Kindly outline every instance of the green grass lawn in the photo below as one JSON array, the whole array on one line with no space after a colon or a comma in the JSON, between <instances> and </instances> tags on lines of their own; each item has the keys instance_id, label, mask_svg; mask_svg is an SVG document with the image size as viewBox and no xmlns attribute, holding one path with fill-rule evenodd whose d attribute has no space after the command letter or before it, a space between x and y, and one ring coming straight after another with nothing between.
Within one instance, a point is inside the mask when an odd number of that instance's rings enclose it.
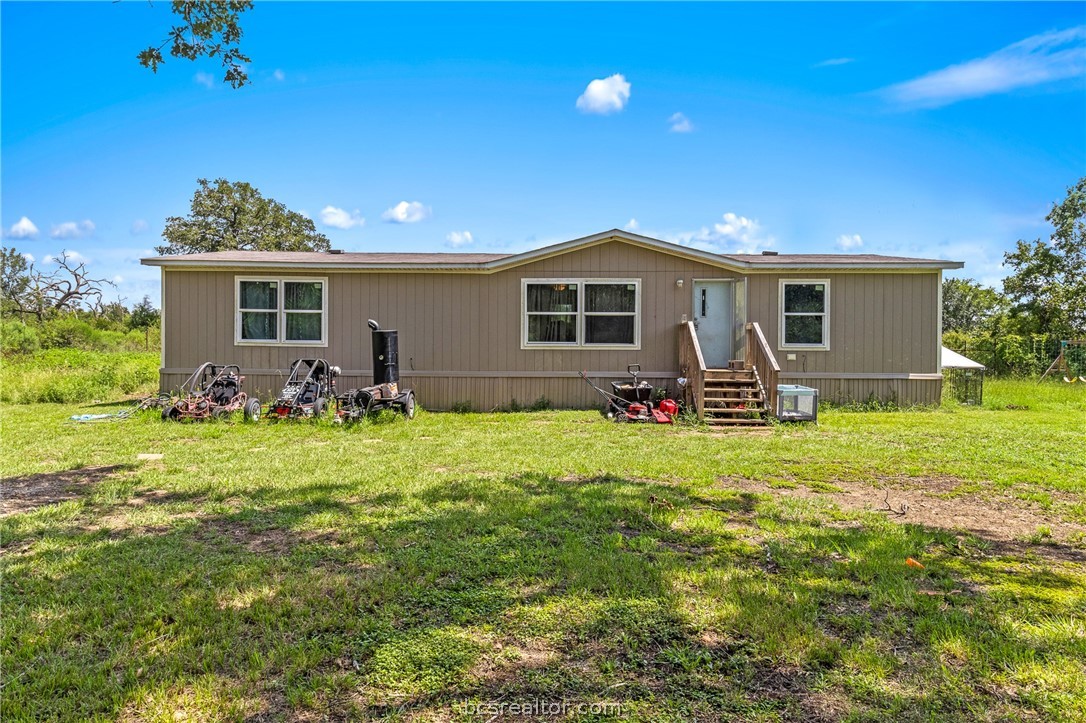
<instances>
[{"instance_id":1,"label":"green grass lawn","mask_svg":"<svg viewBox=\"0 0 1086 723\"><path fill-rule=\"evenodd\" d=\"M819 426L782 426L751 433L716 433L702 428L612 424L593 413L421 414L412 422L389 416L344 429L328 424L163 424L154 412L118 423L66 424L68 415L103 409L47 404L2 407L4 498L19 510L2 518L2 720L150 720L297 719L488 720L503 705L567 702L567 720L1086 720L1086 386L989 381L984 408L891 412L824 411ZM956 530L938 516L966 509L985 531ZM903 516L877 509L907 494L913 505Z\"/></svg>"}]
</instances>

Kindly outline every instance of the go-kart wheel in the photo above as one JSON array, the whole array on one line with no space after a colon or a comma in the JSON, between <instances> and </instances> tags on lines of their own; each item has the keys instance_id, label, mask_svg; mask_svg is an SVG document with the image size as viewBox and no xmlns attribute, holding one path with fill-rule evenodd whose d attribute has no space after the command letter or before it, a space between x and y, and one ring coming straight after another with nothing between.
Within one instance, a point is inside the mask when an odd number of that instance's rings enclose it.
<instances>
[{"instance_id":1,"label":"go-kart wheel","mask_svg":"<svg viewBox=\"0 0 1086 723\"><path fill-rule=\"evenodd\" d=\"M315 400L312 408L314 418L318 418L318 419L323 417L326 409L326 403L324 398L319 398Z\"/></svg>"},{"instance_id":2,"label":"go-kart wheel","mask_svg":"<svg viewBox=\"0 0 1086 723\"><path fill-rule=\"evenodd\" d=\"M216 419L220 419L224 417L228 414L225 409L220 407L216 407L211 410L211 417Z\"/></svg>"},{"instance_id":3,"label":"go-kart wheel","mask_svg":"<svg viewBox=\"0 0 1086 723\"><path fill-rule=\"evenodd\" d=\"M403 410L404 414L407 419L414 419L416 408L415 398L413 392L409 392L403 406Z\"/></svg>"},{"instance_id":4,"label":"go-kart wheel","mask_svg":"<svg viewBox=\"0 0 1086 723\"><path fill-rule=\"evenodd\" d=\"M261 405L258 399L253 398L248 400L245 404L243 410L244 419L247 421L258 421L261 416Z\"/></svg>"},{"instance_id":5,"label":"go-kart wheel","mask_svg":"<svg viewBox=\"0 0 1086 723\"><path fill-rule=\"evenodd\" d=\"M177 421L180 417L180 412L175 406L171 405L164 408L161 414L162 419L165 421Z\"/></svg>"}]
</instances>

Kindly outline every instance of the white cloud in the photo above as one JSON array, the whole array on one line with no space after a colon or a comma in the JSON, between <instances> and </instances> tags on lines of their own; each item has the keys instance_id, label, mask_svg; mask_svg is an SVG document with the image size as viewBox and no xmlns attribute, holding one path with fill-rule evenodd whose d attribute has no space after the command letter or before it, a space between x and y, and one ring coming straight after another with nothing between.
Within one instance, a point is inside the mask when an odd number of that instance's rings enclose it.
<instances>
[{"instance_id":1,"label":"white cloud","mask_svg":"<svg viewBox=\"0 0 1086 723\"><path fill-rule=\"evenodd\" d=\"M431 213L431 209L416 201L408 202L402 201L387 210L382 214L382 219L388 222L401 224L408 223L416 223L430 217Z\"/></svg>"},{"instance_id":2,"label":"white cloud","mask_svg":"<svg viewBox=\"0 0 1086 723\"><path fill-rule=\"evenodd\" d=\"M625 107L630 97L631 85L622 74L615 74L603 79L595 79L590 82L583 93L576 101L576 107L584 113L608 114L620 111Z\"/></svg>"},{"instance_id":3,"label":"white cloud","mask_svg":"<svg viewBox=\"0 0 1086 723\"><path fill-rule=\"evenodd\" d=\"M130 229L131 235L139 235L145 233L149 230L149 224L144 219L137 219L132 224Z\"/></svg>"},{"instance_id":4,"label":"white cloud","mask_svg":"<svg viewBox=\"0 0 1086 723\"><path fill-rule=\"evenodd\" d=\"M114 275L111 280L116 284L119 284L124 282L124 277L120 275Z\"/></svg>"},{"instance_id":5,"label":"white cloud","mask_svg":"<svg viewBox=\"0 0 1086 723\"><path fill-rule=\"evenodd\" d=\"M859 248L863 246L863 242L862 237L858 234L849 235L845 234L838 237L836 243L837 248L844 251L847 251Z\"/></svg>"},{"instance_id":6,"label":"white cloud","mask_svg":"<svg viewBox=\"0 0 1086 723\"><path fill-rule=\"evenodd\" d=\"M32 254L28 253L23 253L22 255L25 260L29 263L33 263L35 262L35 258Z\"/></svg>"},{"instance_id":7,"label":"white cloud","mask_svg":"<svg viewBox=\"0 0 1086 723\"><path fill-rule=\"evenodd\" d=\"M214 75L201 71L194 74L193 81L209 89L214 87L215 81Z\"/></svg>"},{"instance_id":8,"label":"white cloud","mask_svg":"<svg viewBox=\"0 0 1086 723\"><path fill-rule=\"evenodd\" d=\"M284 71L280 69L276 69L273 73L273 77L276 81L280 81L280 82L285 80L285 75Z\"/></svg>"},{"instance_id":9,"label":"white cloud","mask_svg":"<svg viewBox=\"0 0 1086 723\"><path fill-rule=\"evenodd\" d=\"M77 251L63 250L59 256L49 255L44 256L42 260L42 264L55 264L58 260L63 259L71 262L75 264L84 263L88 262L88 259Z\"/></svg>"},{"instance_id":10,"label":"white cloud","mask_svg":"<svg viewBox=\"0 0 1086 723\"><path fill-rule=\"evenodd\" d=\"M365 221L357 208L352 212L348 212L347 210L328 205L320 213L320 217L323 224L327 226L346 230L355 227L360 227L364 225Z\"/></svg>"},{"instance_id":11,"label":"white cloud","mask_svg":"<svg viewBox=\"0 0 1086 723\"><path fill-rule=\"evenodd\" d=\"M929 108L944 106L961 100L1008 92L1013 90L1080 76L1086 72L1086 26L1079 26L1065 30L1035 35L1001 49L989 55L934 71L909 81L890 86L881 92L891 101L903 106Z\"/></svg>"},{"instance_id":12,"label":"white cloud","mask_svg":"<svg viewBox=\"0 0 1086 723\"><path fill-rule=\"evenodd\" d=\"M27 217L23 216L14 224L9 229L6 234L9 238L20 239L28 239L37 237L39 233L38 227Z\"/></svg>"},{"instance_id":13,"label":"white cloud","mask_svg":"<svg viewBox=\"0 0 1086 723\"><path fill-rule=\"evenodd\" d=\"M818 68L838 66L848 64L854 62L855 59L847 57L840 57L838 58L830 58L817 63L812 66L814 68Z\"/></svg>"},{"instance_id":14,"label":"white cloud","mask_svg":"<svg viewBox=\"0 0 1086 723\"><path fill-rule=\"evenodd\" d=\"M446 245L452 248L459 248L464 246L471 245L474 241L472 234L468 231L459 232L455 231L446 235Z\"/></svg>"},{"instance_id":15,"label":"white cloud","mask_svg":"<svg viewBox=\"0 0 1086 723\"><path fill-rule=\"evenodd\" d=\"M670 127L670 132L679 133L689 133L693 131L694 127L688 118L682 112L675 112L668 120Z\"/></svg>"},{"instance_id":16,"label":"white cloud","mask_svg":"<svg viewBox=\"0 0 1086 723\"><path fill-rule=\"evenodd\" d=\"M715 253L756 253L761 250L775 246L775 239L772 235L766 234L760 223L756 220L729 212L724 214L721 222L716 223L711 227L704 226L695 231L684 231L676 233L664 234L663 238L672 242Z\"/></svg>"},{"instance_id":17,"label":"white cloud","mask_svg":"<svg viewBox=\"0 0 1086 723\"><path fill-rule=\"evenodd\" d=\"M628 231L635 232L640 229L640 225L636 218L631 218L623 228Z\"/></svg>"},{"instance_id":18,"label":"white cloud","mask_svg":"<svg viewBox=\"0 0 1086 723\"><path fill-rule=\"evenodd\" d=\"M96 225L90 220L85 220L80 222L69 221L54 226L50 235L55 239L70 239L81 238L93 234Z\"/></svg>"}]
</instances>

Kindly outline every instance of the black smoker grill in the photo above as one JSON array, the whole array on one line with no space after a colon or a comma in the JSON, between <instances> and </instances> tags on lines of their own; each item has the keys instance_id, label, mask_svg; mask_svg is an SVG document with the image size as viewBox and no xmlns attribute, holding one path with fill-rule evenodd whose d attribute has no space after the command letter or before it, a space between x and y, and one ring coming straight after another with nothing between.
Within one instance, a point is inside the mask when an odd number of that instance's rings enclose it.
<instances>
[{"instance_id":1,"label":"black smoker grill","mask_svg":"<svg viewBox=\"0 0 1086 723\"><path fill-rule=\"evenodd\" d=\"M374 385L397 384L399 380L398 357L398 332L394 330L381 330L376 321L370 320L368 322L372 331L373 379Z\"/></svg>"},{"instance_id":2,"label":"black smoker grill","mask_svg":"<svg viewBox=\"0 0 1086 723\"><path fill-rule=\"evenodd\" d=\"M402 413L409 419L413 418L415 410L415 400L413 390L399 390L398 343L398 334L396 330L381 329L378 323L372 319L367 322L371 330L373 365L373 386L350 390L336 397L337 406L335 420L339 423L359 420L373 411L389 408Z\"/></svg>"}]
</instances>

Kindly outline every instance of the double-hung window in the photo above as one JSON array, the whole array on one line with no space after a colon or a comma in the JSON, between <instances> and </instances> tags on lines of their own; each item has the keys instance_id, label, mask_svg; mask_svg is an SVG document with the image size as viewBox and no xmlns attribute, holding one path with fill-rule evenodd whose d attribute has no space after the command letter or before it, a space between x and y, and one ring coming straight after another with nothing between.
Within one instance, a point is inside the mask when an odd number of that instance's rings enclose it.
<instances>
[{"instance_id":1,"label":"double-hung window","mask_svg":"<svg viewBox=\"0 0 1086 723\"><path fill-rule=\"evenodd\" d=\"M640 341L640 281L635 279L524 279L522 283L522 347L527 348L547 347L602 348L637 348Z\"/></svg>"},{"instance_id":2,"label":"double-hung window","mask_svg":"<svg viewBox=\"0 0 1086 723\"><path fill-rule=\"evenodd\" d=\"M238 277L236 283L235 343L240 344L276 344L306 346L323 346L327 344L327 278L242 278Z\"/></svg>"},{"instance_id":3,"label":"double-hung window","mask_svg":"<svg viewBox=\"0 0 1086 723\"><path fill-rule=\"evenodd\" d=\"M828 280L788 280L780 280L780 306L781 310L780 333L780 348L801 348L825 350L829 348L829 291L830 285Z\"/></svg>"}]
</instances>

